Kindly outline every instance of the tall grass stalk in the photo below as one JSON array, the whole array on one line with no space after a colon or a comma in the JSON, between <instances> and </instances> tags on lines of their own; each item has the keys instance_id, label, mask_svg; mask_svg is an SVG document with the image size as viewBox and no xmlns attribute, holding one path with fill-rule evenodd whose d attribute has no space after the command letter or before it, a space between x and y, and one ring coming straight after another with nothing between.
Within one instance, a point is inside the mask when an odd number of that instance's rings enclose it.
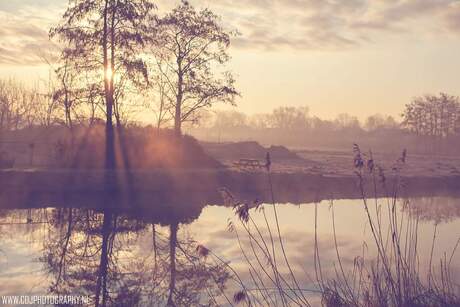
<instances>
[{"instance_id":1,"label":"tall grass stalk","mask_svg":"<svg viewBox=\"0 0 460 307\"><path fill-rule=\"evenodd\" d=\"M290 263L281 230L270 169L271 162L268 153L266 160L267 175L273 215L269 216L260 202L240 202L227 190L222 190L225 201L233 206L237 221L229 220L228 229L235 234L243 259L248 268L249 278L244 280L231 268L240 289L233 297L233 303L225 296L227 303L251 306L311 306L313 298L317 297L323 306L441 306L460 306L460 288L453 280L451 263L460 241L458 240L450 255L445 252L437 267L433 261L437 232L437 224L434 228L428 266L420 270L419 249L419 218L410 214L410 210L400 212L397 207L404 185L401 174L406 161L406 150L392 168L393 173L390 191L383 168L375 163L372 152L366 155L361 152L359 146L355 144L353 149L355 171L363 208L371 234L371 242L363 242L361 253L355 257L351 266L345 266L340 252L335 219L334 204L331 200L330 208L332 220L333 240L337 265L333 265L333 274L324 271L319 245L318 230L318 204L315 204L314 223L314 277L312 278L306 273L314 285L307 289L299 281L299 272L295 272ZM250 209L261 212L266 229L265 233L253 218ZM213 254L216 260L224 263L231 269L230 264ZM383 200L378 196L382 193L390 196ZM411 202L404 202L403 207L409 207ZM375 253L367 254L375 249ZM386 208L386 217L383 213Z\"/></svg>"},{"instance_id":2,"label":"tall grass stalk","mask_svg":"<svg viewBox=\"0 0 460 307\"><path fill-rule=\"evenodd\" d=\"M353 268L348 274L341 271L328 279L320 281L323 293L322 300L324 306L460 306L459 287L452 282L450 264L446 256L440 259L438 271L432 262L436 240L437 224L435 225L432 240L426 279L420 269L418 246L418 218L407 214L398 214L397 205L403 183L401 179L401 172L407 159L405 150L393 167L393 189L387 205L388 218L386 230L382 222L381 207L378 197L378 186L386 187L386 178L383 173L382 168L376 167L371 153L366 157L361 151L358 145L354 145L354 157L358 186L361 196L369 227L372 234L372 243L376 250L376 255L367 259L364 254L354 262ZM366 178L370 178L373 195L368 196L366 186ZM375 215L371 211L368 202L373 199L375 206ZM332 207L333 224L334 226L334 212ZM340 266L340 256L337 252L337 256ZM404 206L411 206L408 201ZM452 255L456 252L455 246ZM335 249L338 250L337 242ZM336 233L334 228L334 239Z\"/></svg>"}]
</instances>

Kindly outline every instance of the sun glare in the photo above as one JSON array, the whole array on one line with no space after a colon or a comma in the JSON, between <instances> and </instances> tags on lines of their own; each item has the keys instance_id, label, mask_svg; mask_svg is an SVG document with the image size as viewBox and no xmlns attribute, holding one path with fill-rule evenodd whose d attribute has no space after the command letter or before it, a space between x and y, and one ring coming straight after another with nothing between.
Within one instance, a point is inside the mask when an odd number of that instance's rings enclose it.
<instances>
[{"instance_id":1,"label":"sun glare","mask_svg":"<svg viewBox=\"0 0 460 307\"><path fill-rule=\"evenodd\" d=\"M111 68L109 65L105 71L105 76L106 80L111 80L113 75L113 73Z\"/></svg>"}]
</instances>

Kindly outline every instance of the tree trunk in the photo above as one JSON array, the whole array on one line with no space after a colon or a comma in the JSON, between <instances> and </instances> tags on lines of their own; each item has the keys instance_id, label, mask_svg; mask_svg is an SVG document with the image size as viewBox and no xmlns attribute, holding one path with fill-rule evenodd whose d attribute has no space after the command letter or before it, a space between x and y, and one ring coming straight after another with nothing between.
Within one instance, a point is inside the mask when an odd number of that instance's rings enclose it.
<instances>
[{"instance_id":1,"label":"tree trunk","mask_svg":"<svg viewBox=\"0 0 460 307\"><path fill-rule=\"evenodd\" d=\"M176 137L179 138L180 138L182 134L181 131L181 110L180 103L176 103L175 111L174 126L174 132Z\"/></svg>"},{"instance_id":2,"label":"tree trunk","mask_svg":"<svg viewBox=\"0 0 460 307\"><path fill-rule=\"evenodd\" d=\"M109 0L105 0L104 16L103 35L103 56L104 74L105 72L104 81L105 98L106 106L106 125L105 129L106 137L106 142L105 169L115 169L114 139L114 132L112 119L113 107L113 88L110 86L112 85L108 77L107 79L109 66L108 51L108 5Z\"/></svg>"},{"instance_id":3,"label":"tree trunk","mask_svg":"<svg viewBox=\"0 0 460 307\"><path fill-rule=\"evenodd\" d=\"M175 223L171 225L170 226L170 276L169 293L168 297L167 306L176 306L173 299L173 296L176 284L176 251L177 239L178 225L179 224Z\"/></svg>"},{"instance_id":4,"label":"tree trunk","mask_svg":"<svg viewBox=\"0 0 460 307\"><path fill-rule=\"evenodd\" d=\"M97 307L101 305L106 307L107 295L107 275L108 269L109 237L111 232L112 222L112 214L109 210L104 210L104 214L102 230L102 237L101 254L96 284L95 302L95 306ZM100 297L102 293L102 305L100 302Z\"/></svg>"},{"instance_id":5,"label":"tree trunk","mask_svg":"<svg viewBox=\"0 0 460 307\"><path fill-rule=\"evenodd\" d=\"M178 62L178 90L176 98L175 114L174 121L174 127L175 137L180 138L182 134L181 130L182 118L182 114L181 110L183 95L183 77L181 61L179 59Z\"/></svg>"}]
</instances>

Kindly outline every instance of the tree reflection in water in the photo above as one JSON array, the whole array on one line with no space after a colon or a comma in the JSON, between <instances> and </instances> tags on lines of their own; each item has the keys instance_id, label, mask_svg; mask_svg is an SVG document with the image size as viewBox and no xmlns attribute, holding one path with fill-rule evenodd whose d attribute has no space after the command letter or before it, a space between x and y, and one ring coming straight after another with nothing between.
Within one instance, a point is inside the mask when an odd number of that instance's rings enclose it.
<instances>
[{"instance_id":1,"label":"tree reflection in water","mask_svg":"<svg viewBox=\"0 0 460 307\"><path fill-rule=\"evenodd\" d=\"M41 258L51 279L50 294L73 295L88 295L92 301L90 305L101 306L135 306L139 305L178 306L216 305L221 298L226 283L230 276L224 265L215 263L198 253L196 243L188 234L181 232L179 220L172 218L169 222L160 224L152 219L134 219L111 209L98 210L75 208L53 209L52 216L48 223L48 237L44 244L44 253Z\"/></svg>"},{"instance_id":2,"label":"tree reflection in water","mask_svg":"<svg viewBox=\"0 0 460 307\"><path fill-rule=\"evenodd\" d=\"M0 246L0 258L19 255L29 255L19 248L20 252L10 254L11 242L25 240L25 246L30 246L34 260L38 252L46 274L46 281L40 284L39 294L45 294L47 288L50 294L61 294L84 295L90 297L90 306L197 306L222 305L231 301L235 292L243 287L236 280L238 274L246 272L244 267L236 272L227 271L224 260L219 261L212 251L204 252L200 251L200 247L187 232L189 224L199 217L203 207L191 205L183 206L162 205L163 201L149 207L143 204L136 211L132 207L128 210L77 208L66 208L19 210L0 210L0 237L10 243ZM449 221L459 216L458 199L436 197L401 200L398 207L402 214L408 212L419 220L437 224ZM250 282L250 276L241 274L242 284ZM33 283L21 280L25 288L34 287ZM30 280L34 281L39 279L29 271ZM14 267L8 273L22 270ZM116 204L118 208L128 207ZM39 278L43 276L40 269Z\"/></svg>"},{"instance_id":3,"label":"tree reflection in water","mask_svg":"<svg viewBox=\"0 0 460 307\"><path fill-rule=\"evenodd\" d=\"M439 196L435 197L422 197L411 199L404 199L403 201L402 210L409 213L412 216L423 221L430 221L436 223L447 223L456 219L460 217L460 211L459 200L454 198L449 197L445 197Z\"/></svg>"}]
</instances>

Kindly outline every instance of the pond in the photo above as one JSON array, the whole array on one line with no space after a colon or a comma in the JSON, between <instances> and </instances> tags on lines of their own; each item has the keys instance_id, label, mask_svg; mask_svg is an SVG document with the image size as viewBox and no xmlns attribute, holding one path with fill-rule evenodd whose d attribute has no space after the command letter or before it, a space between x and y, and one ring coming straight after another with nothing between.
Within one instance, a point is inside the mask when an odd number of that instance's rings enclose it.
<instances>
[{"instance_id":1,"label":"pond","mask_svg":"<svg viewBox=\"0 0 460 307\"><path fill-rule=\"evenodd\" d=\"M97 299L106 305L130 306L139 305L163 306L169 301L179 306L206 304L232 305L242 289L262 305L279 299L276 287L279 283L269 279L277 277L272 272L270 261L265 253L274 251L280 278L285 278L285 287L296 284L304 297L313 305L320 304L318 280L336 276L340 279L351 274L359 261L373 261L377 252L374 234L380 232L388 245L392 235L387 232L391 223L399 229L398 239L408 260L412 258L423 279L427 274L431 261L433 268L439 267L441 258L449 267L449 278L455 284L460 284L460 256L454 252L460 238L460 198L435 196L400 199L396 200L395 215L392 214L392 199L382 198L367 201L368 212L363 201L347 199L300 204L276 204L276 213L272 204L251 204L246 212L224 205L183 206L180 210L164 207L160 210L118 210L107 208L75 208L52 206L30 209L4 209L0 211L0 295L20 295L69 294L87 296L91 306ZM369 222L369 215L373 220L373 228ZM396 216L396 224L390 217ZM376 207L380 217L377 221Z\"/></svg>"}]
</instances>

